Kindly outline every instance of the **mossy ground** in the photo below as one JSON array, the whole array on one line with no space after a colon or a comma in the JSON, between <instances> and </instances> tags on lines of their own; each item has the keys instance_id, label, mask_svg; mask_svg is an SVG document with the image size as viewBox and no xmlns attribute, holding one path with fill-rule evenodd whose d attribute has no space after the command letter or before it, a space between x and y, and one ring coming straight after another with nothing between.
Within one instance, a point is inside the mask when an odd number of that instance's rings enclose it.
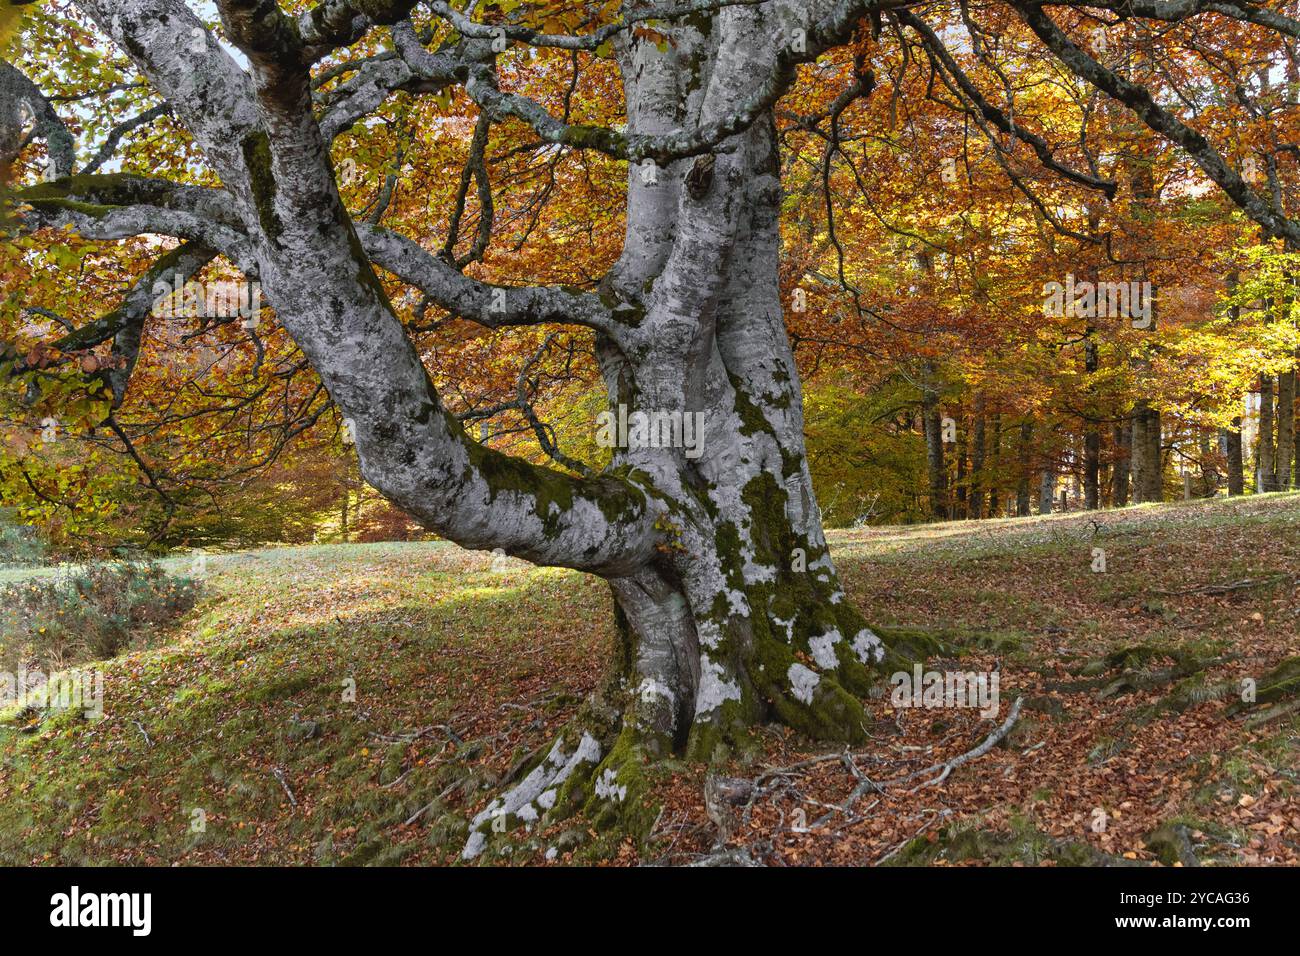
<instances>
[{"instance_id":1,"label":"mossy ground","mask_svg":"<svg viewBox=\"0 0 1300 956\"><path fill-rule=\"evenodd\" d=\"M511 562L504 574L491 571L492 558L438 543L272 549L208 558L207 597L164 642L106 665L106 718L90 722L72 713L0 724L0 863L273 864L425 864L455 861L464 837L464 821L567 722L599 680L615 641L608 591L595 579ZM831 534L848 597L894 646L938 669L1000 669L1002 696L1027 695L1020 728L1001 747L955 771L942 786L870 794L810 833L792 828L798 810L811 822L844 799L856 781L837 759L764 792L729 839L770 863L872 863L919 838L932 847L954 826L995 835L985 855L916 857L932 864L1012 862L1007 846L1038 846L1018 862L1070 863L1052 848L1085 846L1089 860L1169 861L1172 843L1155 835L1159 828L1182 824L1200 862L1295 863L1300 857L1298 718L1294 710L1249 727L1278 701L1230 715L1236 696L1209 691L1253 674L1263 691L1269 672L1300 652L1300 495L1125 510L1096 516L967 523ZM583 814L521 843L509 862L578 861L683 862L711 848L716 834L702 803L703 766L669 760L642 777L654 835L640 846ZM894 710L884 689L865 703L875 722L856 766L873 780L890 780L968 750L996 725L967 710ZM724 770L744 778L825 750L787 729L761 726ZM1232 658L1199 671L1100 697L1099 691L1122 675L1176 670L1179 656ZM1244 580L1265 582L1218 595L1193 589ZM1107 550L1107 573L1090 571L1093 547ZM1092 829L1097 807L1107 814L1104 832Z\"/></svg>"}]
</instances>

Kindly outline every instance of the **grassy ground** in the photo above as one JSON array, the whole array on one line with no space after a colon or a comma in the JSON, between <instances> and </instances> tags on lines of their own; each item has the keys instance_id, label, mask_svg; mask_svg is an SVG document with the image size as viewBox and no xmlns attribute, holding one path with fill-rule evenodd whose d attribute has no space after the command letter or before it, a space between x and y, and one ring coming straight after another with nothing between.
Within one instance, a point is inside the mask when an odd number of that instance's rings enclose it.
<instances>
[{"instance_id":1,"label":"grassy ground","mask_svg":"<svg viewBox=\"0 0 1300 956\"><path fill-rule=\"evenodd\" d=\"M989 721L970 710L894 709L887 693L871 701L873 743L861 753L772 774L822 751L778 727L759 731L759 749L726 772L765 783L731 828L726 844L769 863L1174 862L1296 863L1300 850L1298 712L1262 706L1231 715L1244 676L1266 687L1269 670L1300 651L1300 496L1277 495L1098 514L845 532L832 538L848 594L885 633L928 647L934 669L999 670L1002 712ZM90 721L73 712L0 724L0 863L265 864L447 862L460 850L463 822L526 755L546 743L596 684L611 641L610 602L604 585L575 573L539 569L438 543L279 548L208 558L205 599L160 646L138 651L105 666L105 718ZM702 804L702 767L670 764L655 794L664 808L648 848L616 847L614 862L686 862L711 849L718 835ZM934 785L908 775L967 752L1001 723L1018 694L1023 714L1004 742ZM558 864L582 858L589 834L573 824L545 836ZM881 785L839 810L862 777ZM1092 572L1095 547L1105 550L1106 573Z\"/></svg>"}]
</instances>

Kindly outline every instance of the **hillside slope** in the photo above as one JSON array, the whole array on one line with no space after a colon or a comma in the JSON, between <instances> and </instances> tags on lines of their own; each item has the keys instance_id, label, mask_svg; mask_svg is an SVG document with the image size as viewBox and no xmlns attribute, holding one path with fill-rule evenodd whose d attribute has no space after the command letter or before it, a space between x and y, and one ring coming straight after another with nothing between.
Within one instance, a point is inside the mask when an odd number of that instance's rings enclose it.
<instances>
[{"instance_id":1,"label":"hillside slope","mask_svg":"<svg viewBox=\"0 0 1300 956\"><path fill-rule=\"evenodd\" d=\"M999 714L984 720L974 709L895 708L888 688L873 702L872 746L860 754L808 762L824 750L777 727L763 733L725 772L760 782L748 806L734 808L726 844L739 857L773 863L1245 862L1294 864L1300 854L1295 661L1300 652L1300 494L1074 515L844 532L832 540L850 596L890 641L927 657L927 667L999 674ZM0 864L435 863L455 860L465 820L525 756L545 744L596 682L612 636L608 595L599 581L436 543L269 549L210 558L205 597L162 646L107 663L104 720L59 713L34 724L0 723ZM514 862L587 860L690 862L711 851L718 835L703 803L703 768L669 763L656 786L662 811L646 851L571 822L514 851ZM972 750L1005 720L1015 697L1022 708L1006 739L937 780L935 766ZM1256 681L1258 700L1240 703L1243 678ZM1096 548L1105 551L1106 571L1094 571Z\"/></svg>"}]
</instances>

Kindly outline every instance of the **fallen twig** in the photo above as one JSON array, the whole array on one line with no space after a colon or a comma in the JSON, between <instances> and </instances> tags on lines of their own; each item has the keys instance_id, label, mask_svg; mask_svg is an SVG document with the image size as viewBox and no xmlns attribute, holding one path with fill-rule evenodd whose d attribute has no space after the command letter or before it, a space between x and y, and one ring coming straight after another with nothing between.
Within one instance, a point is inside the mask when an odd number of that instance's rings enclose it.
<instances>
[{"instance_id":1,"label":"fallen twig","mask_svg":"<svg viewBox=\"0 0 1300 956\"><path fill-rule=\"evenodd\" d=\"M984 755L1008 734L1018 719L1024 698L1017 697L1005 722L975 748L944 763L936 764L913 773L899 780L886 782L885 786L906 782L921 776L938 771L942 771L938 776L915 787L912 792L925 787L942 783L953 770L967 762Z\"/></svg>"},{"instance_id":2,"label":"fallen twig","mask_svg":"<svg viewBox=\"0 0 1300 956\"><path fill-rule=\"evenodd\" d=\"M278 768L273 768L273 773L288 797L292 806L296 807L298 803L294 794L287 782L283 769Z\"/></svg>"},{"instance_id":3,"label":"fallen twig","mask_svg":"<svg viewBox=\"0 0 1300 956\"><path fill-rule=\"evenodd\" d=\"M1214 595L1279 583L1286 579L1287 575L1279 574L1264 578L1248 579L1222 584L1211 584L1172 590L1154 589L1152 593L1164 596L1182 596L1196 594Z\"/></svg>"},{"instance_id":4,"label":"fallen twig","mask_svg":"<svg viewBox=\"0 0 1300 956\"><path fill-rule=\"evenodd\" d=\"M150 747L154 746L152 739L143 725L139 720L133 720L133 722L144 738L146 744Z\"/></svg>"}]
</instances>

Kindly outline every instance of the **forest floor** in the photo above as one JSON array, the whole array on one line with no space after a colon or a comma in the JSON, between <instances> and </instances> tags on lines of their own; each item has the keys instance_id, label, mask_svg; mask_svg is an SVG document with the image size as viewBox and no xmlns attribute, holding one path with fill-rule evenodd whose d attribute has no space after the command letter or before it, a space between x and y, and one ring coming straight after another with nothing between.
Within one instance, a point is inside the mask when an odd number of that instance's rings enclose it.
<instances>
[{"instance_id":1,"label":"forest floor","mask_svg":"<svg viewBox=\"0 0 1300 956\"><path fill-rule=\"evenodd\" d=\"M1131 508L1121 511L834 533L831 540L849 597L887 639L927 650L926 669L998 673L1000 710L990 719L969 708L896 707L888 687L869 702L872 741L846 758L774 726L757 732L757 746L723 769L727 775L760 782L747 804L728 811L725 841L705 808L703 767L669 761L655 776L654 797L664 807L647 846L604 845L611 863L689 863L728 847L732 858L772 864L1295 864L1300 861L1300 708L1300 494ZM612 639L609 595L597 579L512 561L493 570L491 557L442 543L270 548L209 557L202 601L163 639L105 664L105 717L95 721L70 712L0 721L0 864L430 864L456 860L464 823L523 756L546 744L597 682ZM553 865L590 859L595 835L569 820L509 859L542 864L542 850L554 846ZM1005 723L1014 705L1022 708L1007 737L939 779L935 766L969 752ZM1245 679L1256 681L1257 702L1241 703ZM1106 571L1094 571L1096 549L1105 550Z\"/></svg>"}]
</instances>

